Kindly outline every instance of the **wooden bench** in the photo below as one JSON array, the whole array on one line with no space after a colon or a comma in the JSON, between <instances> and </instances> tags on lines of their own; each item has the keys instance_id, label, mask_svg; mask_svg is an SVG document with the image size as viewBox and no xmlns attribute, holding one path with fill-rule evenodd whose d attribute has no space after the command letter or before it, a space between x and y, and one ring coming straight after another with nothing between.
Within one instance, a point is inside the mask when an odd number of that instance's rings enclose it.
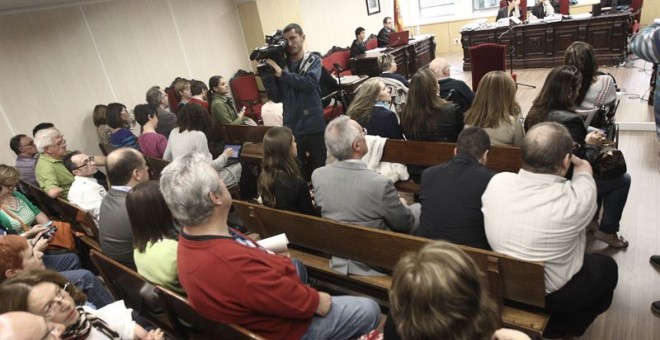
<instances>
[{"instance_id":1,"label":"wooden bench","mask_svg":"<svg viewBox=\"0 0 660 340\"><path fill-rule=\"evenodd\" d=\"M212 137L216 142L221 141L228 143L237 143L235 142L244 143L248 142L255 143L262 143L265 133L273 126L267 126L259 125L255 126L233 125L224 125L216 124L212 130Z\"/></svg>"},{"instance_id":2,"label":"wooden bench","mask_svg":"<svg viewBox=\"0 0 660 340\"><path fill-rule=\"evenodd\" d=\"M387 162L402 163L400 164L423 166L434 166L448 161L454 157L454 153L455 143L449 143L418 141L388 139L384 147L381 160ZM498 172L508 171L509 172L517 172L522 166L522 158L520 148L512 147L493 146L489 152L487 167L492 170ZM261 163L263 156L263 146L260 144L244 145L241 155L242 160L249 163ZM421 190L419 184L415 183L411 180L395 182L398 191L417 193Z\"/></svg>"},{"instance_id":3,"label":"wooden bench","mask_svg":"<svg viewBox=\"0 0 660 340\"><path fill-rule=\"evenodd\" d=\"M290 242L290 255L303 261L309 270L310 275L327 282L372 296L383 301L388 301L388 293L391 283L391 276L370 277L350 275L345 276L332 270L329 266L328 259L331 255L352 259L376 267L391 271L404 253L417 250L432 240L413 236L354 225L339 223L331 220L278 210L241 201L233 201L236 211L247 229L258 234L263 238L285 233ZM519 329L534 336L541 336L549 318L541 311L545 304L544 263L529 262L517 259L498 253L462 246L458 246L471 256L484 273L483 284L500 308L504 326Z\"/></svg>"}]
</instances>

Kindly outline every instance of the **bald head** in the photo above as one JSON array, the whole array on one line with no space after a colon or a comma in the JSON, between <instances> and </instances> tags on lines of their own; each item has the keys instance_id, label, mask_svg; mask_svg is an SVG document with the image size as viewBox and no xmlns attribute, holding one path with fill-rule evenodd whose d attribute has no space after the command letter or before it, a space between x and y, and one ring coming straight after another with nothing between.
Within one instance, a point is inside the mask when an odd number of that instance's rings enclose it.
<instances>
[{"instance_id":1,"label":"bald head","mask_svg":"<svg viewBox=\"0 0 660 340\"><path fill-rule=\"evenodd\" d=\"M148 181L149 177L148 168L145 160L142 154L137 150L130 148L120 148L112 152L107 156L106 165L109 180L112 185L128 186L131 187L141 182Z\"/></svg>"},{"instance_id":2,"label":"bald head","mask_svg":"<svg viewBox=\"0 0 660 340\"><path fill-rule=\"evenodd\" d=\"M65 329L64 325L57 323L48 322L44 317L35 315L27 312L17 311L5 313L0 316L0 340L40 339L60 339Z\"/></svg>"},{"instance_id":3,"label":"bald head","mask_svg":"<svg viewBox=\"0 0 660 340\"><path fill-rule=\"evenodd\" d=\"M523 164L523 169L534 173L557 174L562 168L562 162L572 153L573 145L573 141L569 132L566 127L558 123L552 122L544 122L533 126L526 134L521 148Z\"/></svg>"},{"instance_id":4,"label":"bald head","mask_svg":"<svg viewBox=\"0 0 660 340\"><path fill-rule=\"evenodd\" d=\"M429 69L434 73L437 79L445 78L450 76L450 65L445 58L435 58L429 65Z\"/></svg>"}]
</instances>

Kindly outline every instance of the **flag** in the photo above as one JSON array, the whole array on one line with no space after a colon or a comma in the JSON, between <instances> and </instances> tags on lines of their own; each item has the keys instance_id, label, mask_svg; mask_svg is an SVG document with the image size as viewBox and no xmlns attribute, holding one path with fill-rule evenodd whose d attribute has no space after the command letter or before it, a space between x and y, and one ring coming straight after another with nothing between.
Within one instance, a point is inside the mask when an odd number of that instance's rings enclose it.
<instances>
[{"instance_id":1,"label":"flag","mask_svg":"<svg viewBox=\"0 0 660 340\"><path fill-rule=\"evenodd\" d=\"M398 32L400 32L404 30L403 20L402 19L400 5L400 1L398 0L394 0L394 13L393 17L394 25L394 29Z\"/></svg>"}]
</instances>

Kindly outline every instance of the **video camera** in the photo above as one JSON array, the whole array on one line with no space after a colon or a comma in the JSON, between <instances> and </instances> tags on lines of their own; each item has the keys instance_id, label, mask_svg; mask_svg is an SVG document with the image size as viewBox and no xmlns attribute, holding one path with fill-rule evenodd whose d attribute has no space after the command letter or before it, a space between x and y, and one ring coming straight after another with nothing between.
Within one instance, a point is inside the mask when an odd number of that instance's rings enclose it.
<instances>
[{"instance_id":1,"label":"video camera","mask_svg":"<svg viewBox=\"0 0 660 340\"><path fill-rule=\"evenodd\" d=\"M256 48L250 55L250 59L259 61L257 68L257 72L262 77L264 77L272 75L274 71L269 65L265 63L265 59L270 59L276 62L282 69L286 64L286 52L288 41L283 37L283 33L281 30L277 30L270 35L266 35L265 40L266 44L264 46Z\"/></svg>"}]
</instances>

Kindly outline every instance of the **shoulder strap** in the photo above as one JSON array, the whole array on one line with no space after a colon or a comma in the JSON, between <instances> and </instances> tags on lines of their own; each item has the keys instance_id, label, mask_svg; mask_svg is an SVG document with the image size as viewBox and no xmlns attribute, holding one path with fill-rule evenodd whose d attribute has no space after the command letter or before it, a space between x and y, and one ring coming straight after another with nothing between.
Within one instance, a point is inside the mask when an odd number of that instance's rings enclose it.
<instances>
[{"instance_id":1,"label":"shoulder strap","mask_svg":"<svg viewBox=\"0 0 660 340\"><path fill-rule=\"evenodd\" d=\"M6 213L12 218L18 221L20 224L23 231L27 231L31 228L25 224L22 219L21 219L16 215L10 211L10 210L3 207L2 206L2 210ZM17 199L16 198L17 204L17 205L20 204L19 200Z\"/></svg>"}]
</instances>

